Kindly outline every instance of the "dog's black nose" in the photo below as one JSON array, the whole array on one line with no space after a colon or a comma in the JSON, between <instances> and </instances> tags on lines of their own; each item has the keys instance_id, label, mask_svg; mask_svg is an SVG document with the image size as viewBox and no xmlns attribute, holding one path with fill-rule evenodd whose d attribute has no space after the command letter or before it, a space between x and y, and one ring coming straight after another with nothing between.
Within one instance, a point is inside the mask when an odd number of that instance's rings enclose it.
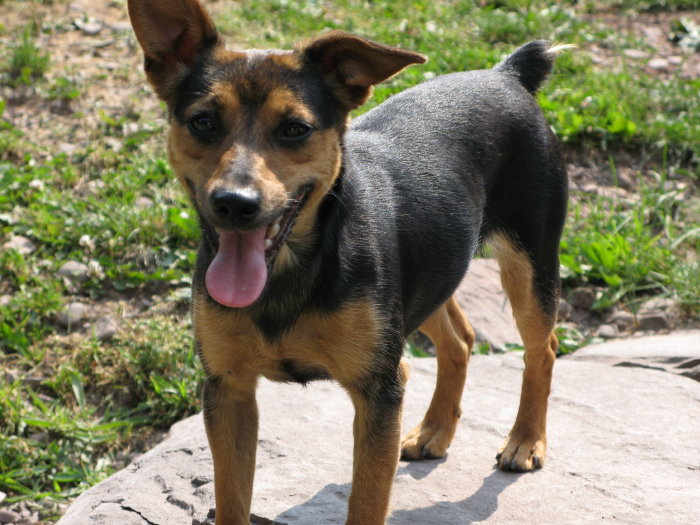
<instances>
[{"instance_id":1,"label":"dog's black nose","mask_svg":"<svg viewBox=\"0 0 700 525\"><path fill-rule=\"evenodd\" d=\"M251 225L258 215L261 208L261 198L259 193L255 190L232 191L224 190L217 190L211 196L211 202L212 208L217 217L226 225L232 227L243 227Z\"/></svg>"}]
</instances>

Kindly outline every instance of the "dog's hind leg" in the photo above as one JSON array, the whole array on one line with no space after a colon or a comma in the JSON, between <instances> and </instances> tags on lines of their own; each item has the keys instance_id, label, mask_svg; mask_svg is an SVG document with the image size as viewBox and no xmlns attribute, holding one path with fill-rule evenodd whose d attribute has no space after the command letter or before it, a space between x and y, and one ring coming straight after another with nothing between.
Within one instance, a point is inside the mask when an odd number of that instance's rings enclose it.
<instances>
[{"instance_id":1,"label":"dog's hind leg","mask_svg":"<svg viewBox=\"0 0 700 525\"><path fill-rule=\"evenodd\" d=\"M432 340L436 348L438 365L436 388L430 405L422 422L405 436L402 442L402 459L438 458L444 456L454 436L458 420L461 414L460 403L465 382L468 362L475 339L475 333L453 296L429 317L419 328L424 333Z\"/></svg>"},{"instance_id":2,"label":"dog's hind leg","mask_svg":"<svg viewBox=\"0 0 700 525\"><path fill-rule=\"evenodd\" d=\"M512 429L497 455L498 467L504 470L527 471L540 467L544 464L546 453L546 419L552 372L558 341L553 331L556 320L556 311L559 288L557 244L544 243L545 249L529 252L514 243L507 235L498 234L489 239L489 244L493 247L500 266L502 284L509 298L520 334L523 340L525 349L524 358L525 364L519 409Z\"/></svg>"}]
</instances>

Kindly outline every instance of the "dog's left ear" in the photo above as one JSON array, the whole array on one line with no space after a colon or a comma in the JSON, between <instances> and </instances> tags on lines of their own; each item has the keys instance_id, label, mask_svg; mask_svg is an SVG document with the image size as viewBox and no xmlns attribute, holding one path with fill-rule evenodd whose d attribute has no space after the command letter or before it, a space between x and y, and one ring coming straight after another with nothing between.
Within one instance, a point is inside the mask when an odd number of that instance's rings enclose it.
<instances>
[{"instance_id":1,"label":"dog's left ear","mask_svg":"<svg viewBox=\"0 0 700 525\"><path fill-rule=\"evenodd\" d=\"M333 31L301 46L299 51L306 60L320 68L322 73L334 85L337 94L348 110L352 110L364 103L370 95L372 86L394 75L409 65L424 63L427 59L424 55L384 45L341 31Z\"/></svg>"},{"instance_id":2,"label":"dog's left ear","mask_svg":"<svg viewBox=\"0 0 700 525\"><path fill-rule=\"evenodd\" d=\"M171 99L178 80L182 79L200 55L214 47L223 44L210 17L198 0L128 0L129 16L138 41L144 51L145 59L144 67L148 78L159 96L167 102Z\"/></svg>"}]
</instances>

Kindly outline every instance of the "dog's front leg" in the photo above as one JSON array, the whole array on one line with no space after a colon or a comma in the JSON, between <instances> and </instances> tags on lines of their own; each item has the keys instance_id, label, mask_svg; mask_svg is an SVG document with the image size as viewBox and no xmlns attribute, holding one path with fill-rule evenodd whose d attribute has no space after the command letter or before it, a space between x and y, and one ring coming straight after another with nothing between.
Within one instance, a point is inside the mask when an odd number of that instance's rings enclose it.
<instances>
[{"instance_id":1,"label":"dog's front leg","mask_svg":"<svg viewBox=\"0 0 700 525\"><path fill-rule=\"evenodd\" d=\"M354 454L352 488L346 525L383 525L389 510L391 488L398 464L400 449L401 409L405 379L405 375L400 368L395 378L373 378L370 386L362 385L366 388L349 388L350 394L355 408L354 431Z\"/></svg>"},{"instance_id":2,"label":"dog's front leg","mask_svg":"<svg viewBox=\"0 0 700 525\"><path fill-rule=\"evenodd\" d=\"M258 425L258 413L255 392L256 383L254 379L248 384L231 381L228 377L210 376L205 383L203 393L203 409L205 425L214 463L216 514L216 525L249 525L256 452Z\"/></svg>"}]
</instances>

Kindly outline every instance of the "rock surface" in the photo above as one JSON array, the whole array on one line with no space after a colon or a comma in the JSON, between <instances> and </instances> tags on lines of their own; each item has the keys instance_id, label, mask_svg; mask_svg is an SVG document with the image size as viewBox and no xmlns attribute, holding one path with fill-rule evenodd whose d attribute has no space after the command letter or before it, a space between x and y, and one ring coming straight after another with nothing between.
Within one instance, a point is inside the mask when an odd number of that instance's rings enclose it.
<instances>
[{"instance_id":1,"label":"rock surface","mask_svg":"<svg viewBox=\"0 0 700 525\"><path fill-rule=\"evenodd\" d=\"M446 459L400 464L394 486L389 525L500 524L582 524L603 522L688 525L700 522L700 425L700 384L688 378L647 367L613 366L657 353L663 357L700 358L700 332L689 332L676 339L674 335L648 337L602 344L556 362L549 414L549 457L544 469L528 474L505 473L494 469L494 454L515 418L523 363L518 353L472 357L459 428ZM262 381L259 389L260 429L253 505L254 523L299 525L343 523L350 486L352 447L352 406L346 394L334 383L314 383L305 388ZM126 468L79 497L58 524L183 525L212 523L213 491L211 460L200 415L174 425L169 438ZM404 431L419 422L429 402L434 383L436 363L433 359L414 359L405 401Z\"/></svg>"},{"instance_id":2,"label":"rock surface","mask_svg":"<svg viewBox=\"0 0 700 525\"><path fill-rule=\"evenodd\" d=\"M659 335L636 337L587 346L564 358L579 361L594 361L620 367L630 367L645 368L679 374L700 381L700 331L680 331L670 335ZM697 437L700 439L700 425Z\"/></svg>"}]
</instances>

